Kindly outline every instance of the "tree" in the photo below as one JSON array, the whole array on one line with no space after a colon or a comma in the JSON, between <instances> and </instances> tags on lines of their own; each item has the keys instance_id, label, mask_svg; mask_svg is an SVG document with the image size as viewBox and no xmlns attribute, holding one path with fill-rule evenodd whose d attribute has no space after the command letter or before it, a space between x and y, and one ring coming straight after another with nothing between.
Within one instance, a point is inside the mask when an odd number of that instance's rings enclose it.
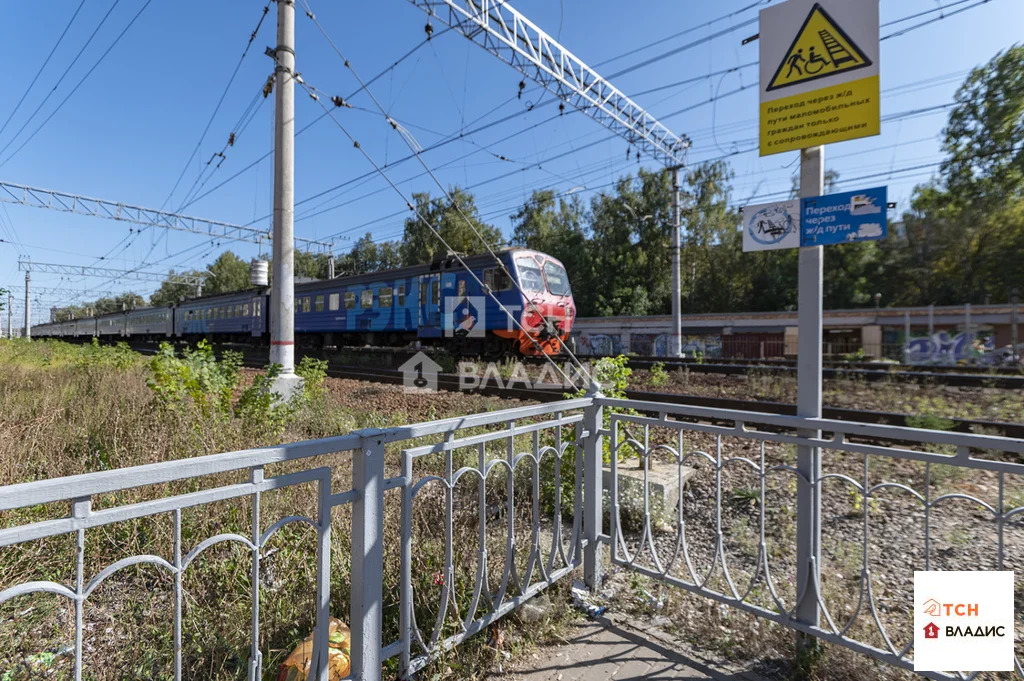
<instances>
[{"instance_id":1,"label":"tree","mask_svg":"<svg viewBox=\"0 0 1024 681\"><path fill-rule=\"evenodd\" d=\"M163 306L180 303L182 301L196 296L197 290L197 286L171 282L165 280L157 290L150 297L150 304L153 306ZM198 270L191 270L186 272L182 272L181 275L186 275L200 276L203 274ZM173 269L169 273L170 276L176 274Z\"/></svg>"},{"instance_id":2,"label":"tree","mask_svg":"<svg viewBox=\"0 0 1024 681\"><path fill-rule=\"evenodd\" d=\"M514 228L511 243L546 253L560 260L566 268L573 288L577 306L589 307L591 252L584 224L586 216L582 202L576 197L555 199L555 193L550 190L533 191L530 198L512 217Z\"/></svg>"},{"instance_id":3,"label":"tree","mask_svg":"<svg viewBox=\"0 0 1024 681\"><path fill-rule=\"evenodd\" d=\"M338 272L340 274L352 275L368 273L397 268L401 265L400 247L397 241L386 241L379 244L375 243L371 233L367 232L363 237L358 240L350 251L340 258Z\"/></svg>"},{"instance_id":4,"label":"tree","mask_svg":"<svg viewBox=\"0 0 1024 681\"><path fill-rule=\"evenodd\" d=\"M745 263L742 251L742 236L738 211L729 207L731 169L722 160L700 164L690 169L685 175L685 186L689 199L682 210L685 229L685 237L681 254L683 305L689 312L731 311L741 309L748 303L751 287L749 269L749 257Z\"/></svg>"},{"instance_id":5,"label":"tree","mask_svg":"<svg viewBox=\"0 0 1024 681\"><path fill-rule=\"evenodd\" d=\"M1017 46L997 54L986 65L973 69L957 92L944 134L943 149L948 155L940 169L939 177L915 188L910 207L887 241L881 245L885 283L892 291L892 302L900 304L983 302L987 296L1004 301L1009 288L1020 284L1020 255L1024 246L1024 146L1020 142L1024 137L1024 47Z\"/></svg>"},{"instance_id":6,"label":"tree","mask_svg":"<svg viewBox=\"0 0 1024 681\"><path fill-rule=\"evenodd\" d=\"M487 251L480 237L492 248L499 248L505 243L500 230L480 220L473 196L458 187L454 187L448 193L452 199L442 198L431 198L429 193L413 193L417 214L406 219L403 238L399 250L403 266L432 262L438 257L446 255L446 248L423 220L433 227L454 251L471 254Z\"/></svg>"},{"instance_id":7,"label":"tree","mask_svg":"<svg viewBox=\"0 0 1024 681\"><path fill-rule=\"evenodd\" d=\"M80 305L58 308L54 310L54 321L60 322L90 316L96 316L146 307L146 300L141 296L133 292L128 292L114 297L104 297L91 302L84 303Z\"/></svg>"},{"instance_id":8,"label":"tree","mask_svg":"<svg viewBox=\"0 0 1024 681\"><path fill-rule=\"evenodd\" d=\"M641 169L636 177L621 178L616 185L614 195L602 194L592 199L590 209L591 231L589 275L587 279L587 294L578 305L581 315L642 315L666 312L670 304L671 274L671 253L669 245L671 210L671 180L668 171L650 172Z\"/></svg>"},{"instance_id":9,"label":"tree","mask_svg":"<svg viewBox=\"0 0 1024 681\"><path fill-rule=\"evenodd\" d=\"M329 269L329 256L323 253L315 254L303 251L295 251L293 258L293 269L295 276L300 277L324 280L328 279ZM272 266L271 268L271 278L272 276Z\"/></svg>"},{"instance_id":10,"label":"tree","mask_svg":"<svg viewBox=\"0 0 1024 681\"><path fill-rule=\"evenodd\" d=\"M242 260L231 251L226 251L219 255L207 268L208 274L203 287L204 293L210 295L240 291L250 288L250 267L248 263Z\"/></svg>"}]
</instances>

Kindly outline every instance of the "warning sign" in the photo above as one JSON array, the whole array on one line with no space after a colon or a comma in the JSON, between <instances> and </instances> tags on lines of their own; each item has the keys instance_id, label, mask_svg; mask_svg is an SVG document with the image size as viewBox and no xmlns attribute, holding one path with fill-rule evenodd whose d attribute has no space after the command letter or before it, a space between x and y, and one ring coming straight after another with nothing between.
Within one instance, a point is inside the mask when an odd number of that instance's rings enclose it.
<instances>
[{"instance_id":1,"label":"warning sign","mask_svg":"<svg viewBox=\"0 0 1024 681\"><path fill-rule=\"evenodd\" d=\"M879 42L878 0L790 0L762 11L760 15L760 154L766 155L878 134L880 129L878 66Z\"/></svg>"},{"instance_id":2,"label":"warning sign","mask_svg":"<svg viewBox=\"0 0 1024 681\"><path fill-rule=\"evenodd\" d=\"M868 66L872 63L816 1L767 88L768 91Z\"/></svg>"}]
</instances>

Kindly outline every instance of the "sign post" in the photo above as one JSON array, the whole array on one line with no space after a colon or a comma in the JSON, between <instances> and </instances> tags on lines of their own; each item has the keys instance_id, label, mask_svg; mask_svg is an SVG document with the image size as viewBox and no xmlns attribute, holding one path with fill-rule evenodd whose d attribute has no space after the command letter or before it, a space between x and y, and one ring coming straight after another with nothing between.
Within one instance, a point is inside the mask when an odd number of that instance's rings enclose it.
<instances>
[{"instance_id":1,"label":"sign post","mask_svg":"<svg viewBox=\"0 0 1024 681\"><path fill-rule=\"evenodd\" d=\"M841 243L851 229L839 230L824 209L808 199L819 197L824 202L824 144L880 134L878 0L790 0L760 11L760 156L800 149L800 206L798 284L797 414L805 418L822 417L822 341L823 243ZM818 589L821 559L820 448L800 445L797 454L797 468L801 478L797 494L797 550L796 619L807 626L818 627L820 618ZM798 646L806 648L814 645L812 636L798 635ZM800 431L803 437L820 437L820 431ZM843 210L837 204L828 213ZM745 221L744 244L749 230ZM885 221L883 199L881 221ZM853 217L853 200L848 214Z\"/></svg>"}]
</instances>

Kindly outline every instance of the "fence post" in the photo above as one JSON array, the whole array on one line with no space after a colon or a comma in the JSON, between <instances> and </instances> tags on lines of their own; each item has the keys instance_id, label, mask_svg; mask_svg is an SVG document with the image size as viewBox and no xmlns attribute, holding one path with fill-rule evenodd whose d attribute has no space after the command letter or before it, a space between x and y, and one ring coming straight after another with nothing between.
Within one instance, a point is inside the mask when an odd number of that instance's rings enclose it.
<instances>
[{"instance_id":1,"label":"fence post","mask_svg":"<svg viewBox=\"0 0 1024 681\"><path fill-rule=\"evenodd\" d=\"M600 588L602 576L601 553L599 538L602 533L603 517L603 450L600 431L603 426L603 409L595 400L601 396L599 385L594 382L588 391L588 397L595 401L585 408L584 419L585 440L584 445L584 471L582 488L584 501L583 529L586 542L584 553L584 574L586 584L593 592Z\"/></svg>"},{"instance_id":2,"label":"fence post","mask_svg":"<svg viewBox=\"0 0 1024 681\"><path fill-rule=\"evenodd\" d=\"M378 430L363 431L362 447L353 454L352 487L357 495L352 508L352 534L350 617L352 637L351 646L351 664L352 678L361 681L379 681L381 677L383 548L383 511L384 447L383 432Z\"/></svg>"}]
</instances>

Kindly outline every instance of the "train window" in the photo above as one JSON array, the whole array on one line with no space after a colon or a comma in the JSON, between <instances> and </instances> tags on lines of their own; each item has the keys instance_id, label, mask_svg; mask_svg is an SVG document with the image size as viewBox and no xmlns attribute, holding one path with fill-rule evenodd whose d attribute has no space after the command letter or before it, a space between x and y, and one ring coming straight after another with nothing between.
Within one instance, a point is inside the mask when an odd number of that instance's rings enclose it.
<instances>
[{"instance_id":1,"label":"train window","mask_svg":"<svg viewBox=\"0 0 1024 681\"><path fill-rule=\"evenodd\" d=\"M522 257L516 259L516 263L519 274L521 285L524 291L539 292L544 292L544 286L543 279L540 268L532 257Z\"/></svg>"},{"instance_id":2,"label":"train window","mask_svg":"<svg viewBox=\"0 0 1024 681\"><path fill-rule=\"evenodd\" d=\"M431 300L432 304L438 304L439 300L439 281L435 279L432 281L431 290Z\"/></svg>"},{"instance_id":3,"label":"train window","mask_svg":"<svg viewBox=\"0 0 1024 681\"><path fill-rule=\"evenodd\" d=\"M546 277L548 290L552 294L560 296L565 296L571 293L568 277L565 270L561 265L549 260L544 265L544 272Z\"/></svg>"},{"instance_id":4,"label":"train window","mask_svg":"<svg viewBox=\"0 0 1024 681\"><path fill-rule=\"evenodd\" d=\"M344 303L345 309L355 309L355 292L345 292L344 297Z\"/></svg>"},{"instance_id":5,"label":"train window","mask_svg":"<svg viewBox=\"0 0 1024 681\"><path fill-rule=\"evenodd\" d=\"M248 318L249 314L249 305L250 304L246 303L242 305L243 316Z\"/></svg>"},{"instance_id":6,"label":"train window","mask_svg":"<svg viewBox=\"0 0 1024 681\"><path fill-rule=\"evenodd\" d=\"M242 305L240 304L236 304L235 309L235 318L243 316L242 309Z\"/></svg>"},{"instance_id":7,"label":"train window","mask_svg":"<svg viewBox=\"0 0 1024 681\"><path fill-rule=\"evenodd\" d=\"M493 291L504 291L512 288L511 278L508 273L504 268L497 268L493 270L494 272L494 283L492 287Z\"/></svg>"},{"instance_id":8,"label":"train window","mask_svg":"<svg viewBox=\"0 0 1024 681\"><path fill-rule=\"evenodd\" d=\"M379 305L383 308L392 306L393 292L391 287L382 287L379 292Z\"/></svg>"},{"instance_id":9,"label":"train window","mask_svg":"<svg viewBox=\"0 0 1024 681\"><path fill-rule=\"evenodd\" d=\"M324 295L316 295L314 302L314 310L317 312L324 312Z\"/></svg>"},{"instance_id":10,"label":"train window","mask_svg":"<svg viewBox=\"0 0 1024 681\"><path fill-rule=\"evenodd\" d=\"M365 309L366 308L372 308L373 302L373 293L372 289L364 289L361 293L360 302L360 306Z\"/></svg>"},{"instance_id":11,"label":"train window","mask_svg":"<svg viewBox=\"0 0 1024 681\"><path fill-rule=\"evenodd\" d=\"M401 307L405 304L405 285L401 285L397 287L397 305Z\"/></svg>"},{"instance_id":12,"label":"train window","mask_svg":"<svg viewBox=\"0 0 1024 681\"><path fill-rule=\"evenodd\" d=\"M260 299L256 299L253 301L254 317L260 317L262 313L262 302Z\"/></svg>"},{"instance_id":13,"label":"train window","mask_svg":"<svg viewBox=\"0 0 1024 681\"><path fill-rule=\"evenodd\" d=\"M340 304L340 297L338 293L333 293L329 295L328 303L330 311L338 311Z\"/></svg>"},{"instance_id":14,"label":"train window","mask_svg":"<svg viewBox=\"0 0 1024 681\"><path fill-rule=\"evenodd\" d=\"M457 283L457 296L462 297L466 296L466 280L460 278Z\"/></svg>"},{"instance_id":15,"label":"train window","mask_svg":"<svg viewBox=\"0 0 1024 681\"><path fill-rule=\"evenodd\" d=\"M304 296L302 299L302 313L306 313L310 312L311 308L311 302L309 296Z\"/></svg>"}]
</instances>

